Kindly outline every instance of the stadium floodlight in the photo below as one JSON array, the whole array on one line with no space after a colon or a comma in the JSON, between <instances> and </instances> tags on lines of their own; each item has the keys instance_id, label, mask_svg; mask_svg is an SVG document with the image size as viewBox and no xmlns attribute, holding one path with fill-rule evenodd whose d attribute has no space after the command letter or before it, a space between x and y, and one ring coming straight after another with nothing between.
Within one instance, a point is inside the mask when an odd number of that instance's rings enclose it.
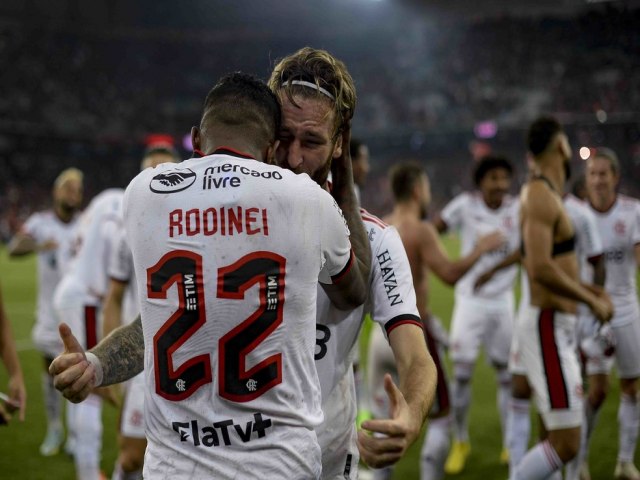
<instances>
[{"instance_id":1,"label":"stadium floodlight","mask_svg":"<svg viewBox=\"0 0 640 480\"><path fill-rule=\"evenodd\" d=\"M589 147L584 146L580 148L579 153L580 157L582 160L586 160L590 157L591 153L591 151Z\"/></svg>"}]
</instances>

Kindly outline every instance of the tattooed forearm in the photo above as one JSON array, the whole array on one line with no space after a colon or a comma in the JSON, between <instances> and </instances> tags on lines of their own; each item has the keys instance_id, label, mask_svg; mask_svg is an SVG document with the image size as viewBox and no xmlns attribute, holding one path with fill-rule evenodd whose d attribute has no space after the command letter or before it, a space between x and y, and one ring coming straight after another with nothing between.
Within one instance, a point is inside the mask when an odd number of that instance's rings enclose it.
<instances>
[{"instance_id":1,"label":"tattooed forearm","mask_svg":"<svg viewBox=\"0 0 640 480\"><path fill-rule=\"evenodd\" d=\"M128 325L116 329L96 346L90 350L101 361L103 376L101 386L105 386L126 381L142 371L144 367L144 340L140 315L135 321Z\"/></svg>"}]
</instances>

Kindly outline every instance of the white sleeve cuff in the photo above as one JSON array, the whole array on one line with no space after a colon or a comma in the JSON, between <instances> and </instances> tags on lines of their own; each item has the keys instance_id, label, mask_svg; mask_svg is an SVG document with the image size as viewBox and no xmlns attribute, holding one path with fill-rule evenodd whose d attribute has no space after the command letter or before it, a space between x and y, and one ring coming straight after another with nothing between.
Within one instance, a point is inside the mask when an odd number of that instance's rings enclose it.
<instances>
[{"instance_id":1,"label":"white sleeve cuff","mask_svg":"<svg viewBox=\"0 0 640 480\"><path fill-rule=\"evenodd\" d=\"M85 352L86 358L95 368L95 387L98 387L102 385L103 377L103 370L101 362L98 357L94 354L90 352Z\"/></svg>"}]
</instances>

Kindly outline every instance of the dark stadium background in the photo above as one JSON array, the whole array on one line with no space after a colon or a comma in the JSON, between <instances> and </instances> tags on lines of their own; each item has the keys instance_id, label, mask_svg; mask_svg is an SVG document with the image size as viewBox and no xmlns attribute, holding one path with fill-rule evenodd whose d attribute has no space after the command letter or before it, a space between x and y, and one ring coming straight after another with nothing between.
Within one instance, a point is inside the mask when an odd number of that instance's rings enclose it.
<instances>
[{"instance_id":1,"label":"dark stadium background","mask_svg":"<svg viewBox=\"0 0 640 480\"><path fill-rule=\"evenodd\" d=\"M373 171L364 194L364 205L379 214L389 206L385 174L391 162L411 158L423 161L434 179L436 207L470 184L469 165L487 146L510 156L524 173L523 128L540 112L554 113L567 125L574 146L576 171L581 167L577 149L607 144L617 150L623 164L623 190L637 195L640 176L640 2L586 2L582 0L530 1L307 0L249 1L152 1L2 0L0 8L0 238L6 239L30 211L47 203L51 181L64 166L76 165L87 173L87 198L107 186L124 186L136 172L147 134L157 132L172 134L185 157L191 153L182 146L182 137L198 122L202 98L220 75L236 69L267 77L276 59L304 45L326 48L346 62L357 84L359 99L353 131L371 145Z\"/></svg>"}]
</instances>

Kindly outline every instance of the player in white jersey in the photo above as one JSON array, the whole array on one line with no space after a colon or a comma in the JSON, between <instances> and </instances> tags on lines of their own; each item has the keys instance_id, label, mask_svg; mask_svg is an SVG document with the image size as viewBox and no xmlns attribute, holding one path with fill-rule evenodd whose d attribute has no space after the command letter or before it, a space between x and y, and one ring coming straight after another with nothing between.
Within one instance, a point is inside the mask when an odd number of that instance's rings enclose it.
<instances>
[{"instance_id":1,"label":"player in white jersey","mask_svg":"<svg viewBox=\"0 0 640 480\"><path fill-rule=\"evenodd\" d=\"M272 161L280 122L279 102L266 86L250 76L236 73L223 78L208 94L200 127L191 129L195 151L204 157L186 161L176 167L164 165L143 171L128 187L124 204L125 228L133 254L140 295L142 320L116 330L97 347L85 355L66 326L60 328L67 350L51 364L58 388L75 401L83 400L92 386L125 380L141 370L139 334L144 335L145 420L148 443L144 468L144 477L235 478L320 478L321 457L314 429L322 420L320 389L314 362L316 293L318 278L327 286L326 292L343 307L354 308L364 301L366 289L358 262L354 262L346 223L332 197L308 178L253 159Z\"/></svg>"},{"instance_id":2,"label":"player in white jersey","mask_svg":"<svg viewBox=\"0 0 640 480\"><path fill-rule=\"evenodd\" d=\"M606 269L605 289L612 299L616 311L610 323L615 340L615 358L620 379L621 399L618 413L619 427L619 448L616 468L614 474L617 479L640 480L640 473L634 465L634 452L636 447L640 422L640 407L638 397L638 380L640 376L640 310L637 291L636 277L640 260L640 201L617 193L620 170L616 153L603 147L587 160L586 179L589 203L596 217L598 228L601 234L605 253ZM608 375L613 362L613 357L607 359L588 358L587 369L591 374ZM600 383L600 400L604 400L608 386L606 379ZM595 417L596 409L590 413Z\"/></svg>"},{"instance_id":3,"label":"player in white jersey","mask_svg":"<svg viewBox=\"0 0 640 480\"><path fill-rule=\"evenodd\" d=\"M122 219L122 207L123 189L107 189L95 197L80 217L77 231L73 239L75 254L70 262L68 270L56 288L53 299L53 306L58 320L67 322L78 335L81 343L85 349L95 347L101 335L100 318L101 305L108 285L107 266L112 245L111 240L117 232ZM71 450L74 457L77 479L82 480L93 480L99 478L100 457L102 438L102 423L101 419L102 399L97 395L91 395L87 402L68 405L67 414L70 433L73 442Z\"/></svg>"},{"instance_id":4,"label":"player in white jersey","mask_svg":"<svg viewBox=\"0 0 640 480\"><path fill-rule=\"evenodd\" d=\"M325 422L317 429L323 453L323 479L357 478L358 452L367 464L376 468L395 463L416 438L433 395L435 376L424 342L415 322L415 298L405 290L411 287L411 279L405 276L404 255L396 251L399 243L392 230L385 230L378 240L376 231L364 229L362 221L384 224L367 213L359 211L354 194L351 165L347 147L350 135L349 121L355 108L355 88L344 64L325 51L304 48L282 60L275 68L269 83L272 89L280 96L283 107L283 124L280 134L280 145L276 153L279 164L299 173L306 173L326 189L329 170L332 174L331 192L345 213L356 253L372 244L372 248L380 248L379 256L372 255L366 267L372 272L368 280L368 298L378 311L379 321L386 323L396 316L408 319L405 323L398 321L390 337L400 369L400 390L390 381L387 389L397 406L392 418L362 423L363 429L391 436L390 440L360 433L357 448L354 442L356 406L352 368L353 353L362 321L362 308L343 312L330 305L324 295L318 295L316 362L321 381ZM405 299L401 304L396 294ZM338 325L338 319L346 319Z\"/></svg>"},{"instance_id":5,"label":"player in white jersey","mask_svg":"<svg viewBox=\"0 0 640 480\"><path fill-rule=\"evenodd\" d=\"M53 185L53 209L32 214L8 245L8 253L12 258L36 252L38 259L37 265L38 275L38 291L36 321L32 331L32 338L36 348L43 354L45 370L42 374L42 382L47 423L47 432L44 440L40 447L40 453L46 457L57 454L64 439L64 430L62 424L62 399L53 386L53 379L48 373L50 362L63 350L57 330L57 323L52 304L53 293L62 276L64 257L61 253L72 236L76 225L78 211L82 202L82 191L83 175L78 169L70 168L60 173Z\"/></svg>"},{"instance_id":6,"label":"player in white jersey","mask_svg":"<svg viewBox=\"0 0 640 480\"><path fill-rule=\"evenodd\" d=\"M430 419L429 426L422 450L420 468L422 480L434 480L444 477L444 463L449 450L450 410L449 391L442 361L446 339L438 320L431 315L428 308L428 271L432 271L451 286L468 271L483 254L501 245L504 240L501 234L497 231L481 237L473 250L468 256L456 261L449 260L446 255L433 225L423 220L426 216L431 197L428 177L420 164L410 162L395 166L389 175L395 204L393 212L384 219L397 228L408 259L413 285L418 303L419 317L424 326L427 345L436 365L438 381L435 403L429 413ZM385 416L389 405L385 395L383 377L388 372L397 375L396 363L388 344L381 330L373 329L369 350L368 376L373 396L373 412L375 416ZM391 478L391 468L377 474L375 478Z\"/></svg>"},{"instance_id":7,"label":"player in white jersey","mask_svg":"<svg viewBox=\"0 0 640 480\"><path fill-rule=\"evenodd\" d=\"M452 384L454 427L454 441L444 469L447 473L454 474L462 471L471 449L469 440L467 416L471 400L471 378L481 343L498 375L497 401L503 432L503 449L500 461L507 461L504 435L507 407L510 390L510 377L507 366L512 334L514 311L513 283L517 272L515 266L502 270L479 290L474 290L474 284L479 275L499 262L519 246L519 201L508 194L514 169L508 159L497 156L486 156L475 165L474 180L479 192L460 194L445 206L435 224L440 233L447 230L458 231L461 237L461 255L469 255L479 237L495 229L501 229L506 240L500 248L484 255L455 285L455 303L451 324L450 353L454 366L454 378Z\"/></svg>"},{"instance_id":8,"label":"player in white jersey","mask_svg":"<svg viewBox=\"0 0 640 480\"><path fill-rule=\"evenodd\" d=\"M121 408L118 435L118 447L119 451L111 480L133 480L142 478L142 469L146 444L144 429L144 375L140 373L124 384L124 398ZM109 286L104 300L103 317L103 331L105 337L119 326L133 322L139 313L137 284L134 274L133 258L122 227L112 241L111 255L108 266ZM174 163L178 161L178 155L171 144L157 143L149 146L145 151L141 165L141 170L169 162ZM119 392L113 392L113 396L119 396Z\"/></svg>"}]
</instances>

